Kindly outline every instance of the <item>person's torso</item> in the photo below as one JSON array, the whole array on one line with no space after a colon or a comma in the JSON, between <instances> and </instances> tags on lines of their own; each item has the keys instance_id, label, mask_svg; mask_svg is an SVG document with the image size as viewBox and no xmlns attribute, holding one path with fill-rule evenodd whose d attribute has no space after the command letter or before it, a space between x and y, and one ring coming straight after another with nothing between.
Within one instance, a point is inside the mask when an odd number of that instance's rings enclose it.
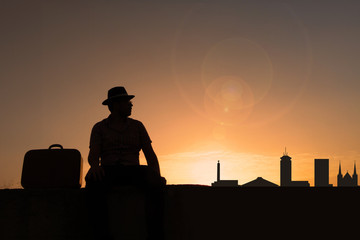
<instances>
[{"instance_id":1,"label":"person's torso","mask_svg":"<svg viewBox=\"0 0 360 240\"><path fill-rule=\"evenodd\" d=\"M139 122L133 119L128 118L126 124L120 129L116 129L110 125L110 123L108 119L103 120L101 126L101 137L102 141L101 148L101 165L139 165L139 152L141 149L140 141Z\"/></svg>"}]
</instances>

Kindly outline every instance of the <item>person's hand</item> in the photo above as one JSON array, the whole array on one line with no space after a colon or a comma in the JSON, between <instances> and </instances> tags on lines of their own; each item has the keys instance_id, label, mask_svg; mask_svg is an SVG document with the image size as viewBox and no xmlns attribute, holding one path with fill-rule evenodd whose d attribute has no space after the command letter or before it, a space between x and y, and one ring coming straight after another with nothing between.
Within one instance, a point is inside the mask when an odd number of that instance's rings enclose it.
<instances>
[{"instance_id":1,"label":"person's hand","mask_svg":"<svg viewBox=\"0 0 360 240\"><path fill-rule=\"evenodd\" d=\"M160 180L162 185L166 185L167 182L166 178L162 177L161 176L161 180Z\"/></svg>"},{"instance_id":2,"label":"person's hand","mask_svg":"<svg viewBox=\"0 0 360 240\"><path fill-rule=\"evenodd\" d=\"M103 168L100 166L92 166L89 170L85 178L87 182L89 180L96 181L102 181L105 174Z\"/></svg>"}]
</instances>

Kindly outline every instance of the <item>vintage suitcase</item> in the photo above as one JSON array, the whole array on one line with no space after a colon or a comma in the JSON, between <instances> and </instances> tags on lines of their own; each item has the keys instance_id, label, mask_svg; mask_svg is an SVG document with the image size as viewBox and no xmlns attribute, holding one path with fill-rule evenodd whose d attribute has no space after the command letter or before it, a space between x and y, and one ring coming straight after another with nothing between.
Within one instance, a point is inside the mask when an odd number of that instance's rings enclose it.
<instances>
[{"instance_id":1,"label":"vintage suitcase","mask_svg":"<svg viewBox=\"0 0 360 240\"><path fill-rule=\"evenodd\" d=\"M47 149L43 149L31 150L26 153L24 158L21 181L21 185L25 188L80 188L82 179L82 158L80 152L75 149L64 149L60 144L53 144Z\"/></svg>"}]
</instances>

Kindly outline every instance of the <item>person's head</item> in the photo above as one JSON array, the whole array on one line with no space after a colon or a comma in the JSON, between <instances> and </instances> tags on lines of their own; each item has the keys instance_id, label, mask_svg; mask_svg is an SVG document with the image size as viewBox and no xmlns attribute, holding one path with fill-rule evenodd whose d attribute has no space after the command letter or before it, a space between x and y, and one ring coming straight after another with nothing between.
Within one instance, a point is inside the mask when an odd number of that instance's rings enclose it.
<instances>
[{"instance_id":1,"label":"person's head","mask_svg":"<svg viewBox=\"0 0 360 240\"><path fill-rule=\"evenodd\" d=\"M109 102L108 107L109 111L112 113L122 116L126 117L131 115L132 105L133 107L132 101L131 103L130 99L122 98L124 99L119 98L117 99L115 99Z\"/></svg>"},{"instance_id":2,"label":"person's head","mask_svg":"<svg viewBox=\"0 0 360 240\"><path fill-rule=\"evenodd\" d=\"M111 113L117 114L123 116L130 116L131 114L131 110L133 105L130 100L135 96L133 95L128 95L124 87L114 87L108 91L108 98L101 104L105 105L108 105L108 107Z\"/></svg>"}]
</instances>

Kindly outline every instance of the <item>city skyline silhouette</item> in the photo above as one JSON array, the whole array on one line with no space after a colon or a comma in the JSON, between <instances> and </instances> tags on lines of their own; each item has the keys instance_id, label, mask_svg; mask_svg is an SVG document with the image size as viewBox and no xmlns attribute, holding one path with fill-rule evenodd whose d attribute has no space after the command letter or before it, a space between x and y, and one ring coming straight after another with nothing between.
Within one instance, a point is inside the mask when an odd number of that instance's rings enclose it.
<instances>
[{"instance_id":1,"label":"city skyline silhouette","mask_svg":"<svg viewBox=\"0 0 360 240\"><path fill-rule=\"evenodd\" d=\"M309 181L292 181L292 169L291 158L288 154L285 146L285 150L282 157L280 157L280 185L281 187L310 187ZM260 177L258 177L250 182L239 185L237 180L225 180L221 179L220 164L220 160L218 160L217 165L217 180L210 185L214 187L275 187L279 186L278 185ZM314 158L314 187L333 187L333 184L329 184L329 159L320 159ZM356 172L356 162L354 162L353 176L352 176L347 172L343 177L341 170L341 163L339 163L339 172L337 176L337 187L358 187L358 176Z\"/></svg>"}]
</instances>

